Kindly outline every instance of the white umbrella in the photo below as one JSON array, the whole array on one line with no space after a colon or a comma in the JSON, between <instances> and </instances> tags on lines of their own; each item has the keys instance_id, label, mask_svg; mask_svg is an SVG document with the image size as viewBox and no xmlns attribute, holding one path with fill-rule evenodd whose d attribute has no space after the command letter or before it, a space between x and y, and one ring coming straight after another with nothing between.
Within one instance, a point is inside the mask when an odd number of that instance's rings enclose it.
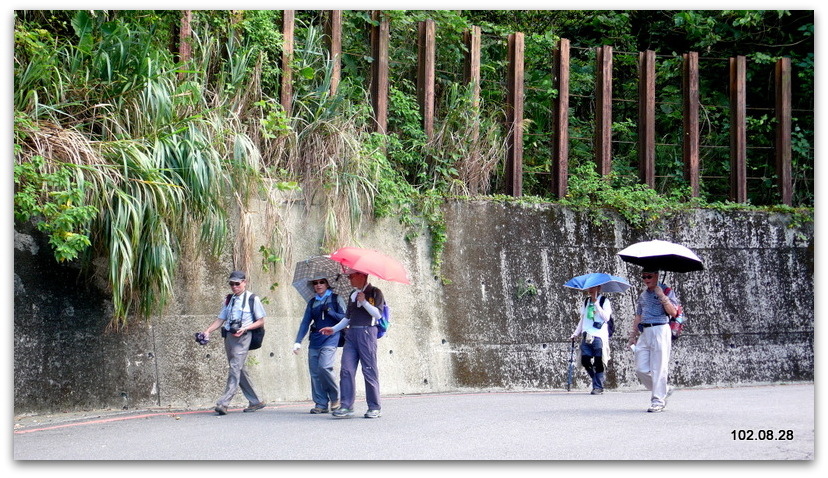
<instances>
[{"instance_id":1,"label":"white umbrella","mask_svg":"<svg viewBox=\"0 0 828 478\"><path fill-rule=\"evenodd\" d=\"M646 270L684 272L703 270L704 266L701 259L688 248L682 245L660 240L652 240L633 244L618 253L622 260L641 266Z\"/></svg>"}]
</instances>

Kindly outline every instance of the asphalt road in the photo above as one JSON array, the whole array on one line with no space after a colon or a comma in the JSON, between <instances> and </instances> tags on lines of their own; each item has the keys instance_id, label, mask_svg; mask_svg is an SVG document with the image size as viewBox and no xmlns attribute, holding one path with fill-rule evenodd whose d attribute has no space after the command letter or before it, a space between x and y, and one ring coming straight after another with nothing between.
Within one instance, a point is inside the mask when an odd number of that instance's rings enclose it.
<instances>
[{"instance_id":1,"label":"asphalt road","mask_svg":"<svg viewBox=\"0 0 828 478\"><path fill-rule=\"evenodd\" d=\"M13 457L18 467L28 460L401 460L534 460L551 461L574 460L600 461L678 460L731 461L804 460L811 467L815 458L815 427L814 384L800 384L676 390L663 413L646 413L650 394L645 391L609 391L597 397L581 391L461 393L383 397L383 416L378 419L363 419L364 400L358 400L356 418L336 420L329 415L310 415L311 402L278 402L252 414L233 409L223 417L209 410L181 410L103 411L94 413L16 417L13 438Z\"/></svg>"}]
</instances>

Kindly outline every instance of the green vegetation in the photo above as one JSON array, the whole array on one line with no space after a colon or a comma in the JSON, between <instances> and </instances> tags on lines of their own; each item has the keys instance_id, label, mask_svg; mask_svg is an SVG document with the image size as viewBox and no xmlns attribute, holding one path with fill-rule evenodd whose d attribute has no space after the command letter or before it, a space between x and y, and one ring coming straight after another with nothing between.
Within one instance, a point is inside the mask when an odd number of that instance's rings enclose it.
<instances>
[{"instance_id":1,"label":"green vegetation","mask_svg":"<svg viewBox=\"0 0 828 478\"><path fill-rule=\"evenodd\" d=\"M505 35L519 30L526 34L526 77L524 161L524 196L516 201L553 202L545 184L550 158L550 106L557 93L551 81L551 52L561 37L572 40L569 195L557 202L589 212L596 222L606 220L611 209L639 228L685 208L763 209L793 214L793 225L813 220L814 120L813 11L391 11L390 104L387 135L373 132L368 89L371 61L366 30L373 21L367 11L344 11L342 78L335 95L331 93L332 64L326 52L321 11L297 11L292 106L289 113L280 105L281 11L194 11L191 61L183 62L177 52L181 11L43 11L16 11L14 65L15 221L32 223L48 237L57 261L80 261L90 267L94 258L105 258L114 308L113 329L160 312L172 295L172 279L181 251L188 247L216 256L232 235L227 213L254 198L270 198L301 187L307 204L321 205L326 214L323 253L350 241L364 216L395 217L408 227L410 238L428 228L437 276L447 232L441 208L446 198L480 197L503 200L504 117ZM726 77L728 56L748 56L749 205L728 203L728 98L720 78ZM779 207L770 153L773 142L772 64L781 56L791 57L795 72L793 164L795 208ZM680 57L686 51L699 51L702 59L702 198L691 198L682 177L681 144ZM648 49L658 52L657 185L652 190L637 180L636 52ZM595 174L592 149L594 46L614 46L613 172L605 178ZM416 97L416 24L431 17L437 24L437 107L434 137L426 138ZM474 24L483 28L481 96L476 105L463 79L463 33ZM280 264L283 254L277 217L267 244L257 245L263 269Z\"/></svg>"}]
</instances>

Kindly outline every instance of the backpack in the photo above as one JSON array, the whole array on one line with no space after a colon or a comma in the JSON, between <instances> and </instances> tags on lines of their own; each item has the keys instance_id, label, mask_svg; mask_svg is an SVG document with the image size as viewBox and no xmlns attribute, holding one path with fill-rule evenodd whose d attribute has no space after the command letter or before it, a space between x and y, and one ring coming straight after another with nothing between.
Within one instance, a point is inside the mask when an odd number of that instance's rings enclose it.
<instances>
[{"instance_id":1,"label":"backpack","mask_svg":"<svg viewBox=\"0 0 828 478\"><path fill-rule=\"evenodd\" d=\"M671 330L672 340L676 340L681 334L683 330L684 324L683 324L686 319L683 312L683 306L681 305L676 306L677 312L675 317L671 317L669 321L669 325ZM666 285L662 286L665 294L670 294L671 288Z\"/></svg>"},{"instance_id":2,"label":"backpack","mask_svg":"<svg viewBox=\"0 0 828 478\"><path fill-rule=\"evenodd\" d=\"M614 318L611 313L609 318L606 323L608 327L608 336L611 337L614 335L615 328L614 323ZM599 300L599 304L603 309L604 302L606 299L606 297L602 295ZM587 298L584 303L585 307L588 302L589 298Z\"/></svg>"},{"instance_id":3,"label":"backpack","mask_svg":"<svg viewBox=\"0 0 828 478\"><path fill-rule=\"evenodd\" d=\"M261 348L265 331L264 325L262 326L248 331L251 335L251 340L249 350L253 350ZM249 310L253 315L256 294L250 293L248 301ZM227 294L225 301L225 307L229 305L233 294ZM222 326L221 331L222 337L226 337L228 331ZM254 317L254 322L258 320Z\"/></svg>"},{"instance_id":4,"label":"backpack","mask_svg":"<svg viewBox=\"0 0 828 478\"><path fill-rule=\"evenodd\" d=\"M390 314L391 316L390 307L385 303L384 303L381 310L382 316L377 322L377 339L382 338L386 333L390 325Z\"/></svg>"}]
</instances>

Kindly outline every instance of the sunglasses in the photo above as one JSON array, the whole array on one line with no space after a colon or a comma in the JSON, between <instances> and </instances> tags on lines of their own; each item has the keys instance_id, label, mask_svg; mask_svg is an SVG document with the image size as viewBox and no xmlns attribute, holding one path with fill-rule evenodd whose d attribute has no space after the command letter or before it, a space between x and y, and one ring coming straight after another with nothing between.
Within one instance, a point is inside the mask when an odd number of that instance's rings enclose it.
<instances>
[{"instance_id":1,"label":"sunglasses","mask_svg":"<svg viewBox=\"0 0 828 478\"><path fill-rule=\"evenodd\" d=\"M311 281L311 284L315 286L316 285L323 284L327 284L327 281L325 280L314 280L316 281Z\"/></svg>"},{"instance_id":2,"label":"sunglasses","mask_svg":"<svg viewBox=\"0 0 828 478\"><path fill-rule=\"evenodd\" d=\"M649 274L645 274L641 276L643 280L644 279L650 279L654 277L654 275Z\"/></svg>"},{"instance_id":3,"label":"sunglasses","mask_svg":"<svg viewBox=\"0 0 828 478\"><path fill-rule=\"evenodd\" d=\"M237 286L241 285L241 282L231 281L230 282L229 280L228 285L233 286Z\"/></svg>"}]
</instances>

